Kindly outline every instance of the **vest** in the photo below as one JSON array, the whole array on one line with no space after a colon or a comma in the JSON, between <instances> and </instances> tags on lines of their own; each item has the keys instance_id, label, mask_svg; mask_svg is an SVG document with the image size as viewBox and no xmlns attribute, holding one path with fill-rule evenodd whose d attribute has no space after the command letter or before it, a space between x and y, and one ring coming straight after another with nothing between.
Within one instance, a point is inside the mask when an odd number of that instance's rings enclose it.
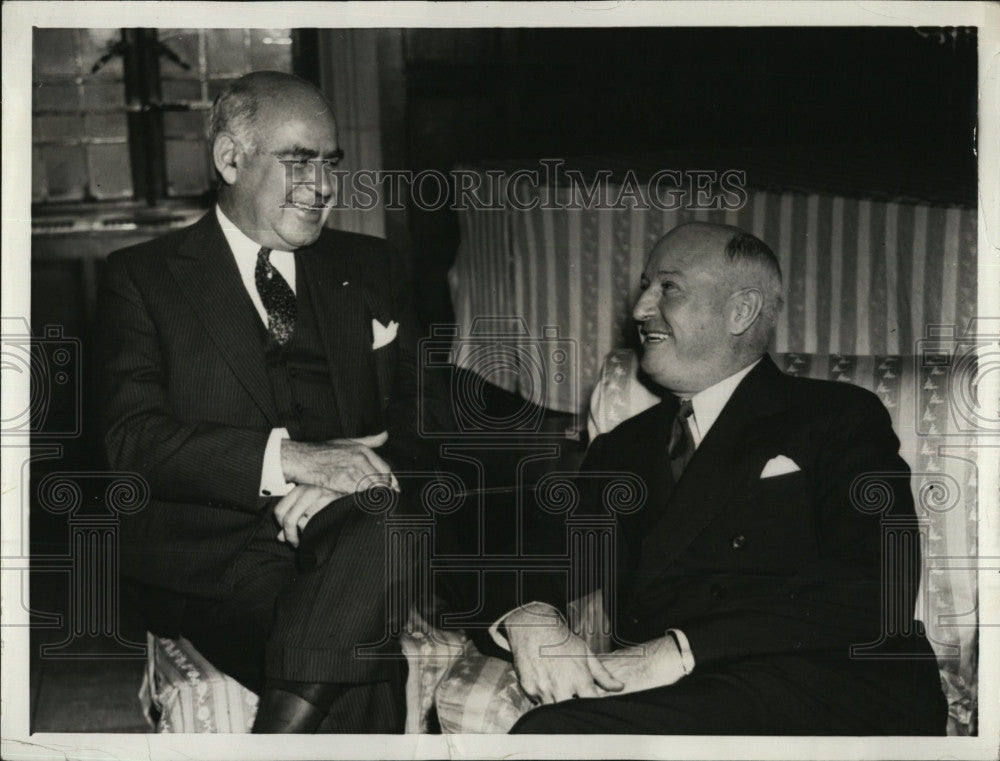
<instances>
[{"instance_id":1,"label":"vest","mask_svg":"<svg viewBox=\"0 0 1000 761\"><path fill-rule=\"evenodd\" d=\"M265 348L265 362L281 427L286 427L292 440L317 442L342 436L340 418L326 354L318 328L314 307L305 284L300 281L296 290L297 316L293 335L285 346L279 346L270 336L255 311L255 316Z\"/></svg>"}]
</instances>

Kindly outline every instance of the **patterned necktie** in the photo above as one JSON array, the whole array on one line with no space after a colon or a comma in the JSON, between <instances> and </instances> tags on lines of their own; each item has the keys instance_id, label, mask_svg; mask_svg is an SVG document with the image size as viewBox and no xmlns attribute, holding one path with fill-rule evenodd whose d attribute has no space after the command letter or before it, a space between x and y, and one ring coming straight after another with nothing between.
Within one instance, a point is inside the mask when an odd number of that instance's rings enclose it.
<instances>
[{"instance_id":1,"label":"patterned necktie","mask_svg":"<svg viewBox=\"0 0 1000 761\"><path fill-rule=\"evenodd\" d=\"M688 399L682 401L672 425L671 436L668 451L671 469L675 483L679 481L685 468L695 451L694 442L689 423L689 418L693 412L692 400Z\"/></svg>"},{"instance_id":2,"label":"patterned necktie","mask_svg":"<svg viewBox=\"0 0 1000 761\"><path fill-rule=\"evenodd\" d=\"M259 250L255 273L255 283L268 317L268 333L279 345L284 346L290 339L294 330L297 313L296 296L286 280L269 261L270 248L263 247Z\"/></svg>"}]
</instances>

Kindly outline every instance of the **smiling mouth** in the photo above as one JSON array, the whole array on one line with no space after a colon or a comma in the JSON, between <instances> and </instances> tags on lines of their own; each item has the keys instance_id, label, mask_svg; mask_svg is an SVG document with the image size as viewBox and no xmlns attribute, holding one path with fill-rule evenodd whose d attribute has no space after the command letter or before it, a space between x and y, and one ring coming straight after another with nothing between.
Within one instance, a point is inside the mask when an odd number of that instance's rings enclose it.
<instances>
[{"instance_id":1,"label":"smiling mouth","mask_svg":"<svg viewBox=\"0 0 1000 761\"><path fill-rule=\"evenodd\" d=\"M644 329L640 331L642 338L643 344L656 344L664 341L673 336L671 331L654 331Z\"/></svg>"},{"instance_id":2,"label":"smiling mouth","mask_svg":"<svg viewBox=\"0 0 1000 761\"><path fill-rule=\"evenodd\" d=\"M324 208L323 206L316 206L308 204L293 202L292 205L296 210L304 212L315 213L321 213Z\"/></svg>"}]
</instances>

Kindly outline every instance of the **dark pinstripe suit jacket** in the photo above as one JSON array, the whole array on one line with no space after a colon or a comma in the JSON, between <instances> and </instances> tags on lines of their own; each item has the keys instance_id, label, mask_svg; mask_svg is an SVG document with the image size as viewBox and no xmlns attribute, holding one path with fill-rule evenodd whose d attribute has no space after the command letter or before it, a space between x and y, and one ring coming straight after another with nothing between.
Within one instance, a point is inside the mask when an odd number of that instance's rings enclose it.
<instances>
[{"instance_id":1,"label":"dark pinstripe suit jacket","mask_svg":"<svg viewBox=\"0 0 1000 761\"><path fill-rule=\"evenodd\" d=\"M220 579L261 518L267 502L258 496L262 460L270 429L280 426L264 362L264 352L250 302L214 211L189 228L112 254L107 261L100 299L105 444L111 468L139 473L150 483L152 502L122 524L122 569L128 577L180 592L211 596L222 593ZM297 252L297 282L307 286L316 310L340 414L340 435L353 437L389 430L390 442L380 451L396 470L425 469L433 463L433 452L417 436L416 405L417 385L416 326L399 255L382 239L325 229L316 243ZM395 342L373 351L371 319L387 324L394 319L400 326Z\"/></svg>"}]
</instances>

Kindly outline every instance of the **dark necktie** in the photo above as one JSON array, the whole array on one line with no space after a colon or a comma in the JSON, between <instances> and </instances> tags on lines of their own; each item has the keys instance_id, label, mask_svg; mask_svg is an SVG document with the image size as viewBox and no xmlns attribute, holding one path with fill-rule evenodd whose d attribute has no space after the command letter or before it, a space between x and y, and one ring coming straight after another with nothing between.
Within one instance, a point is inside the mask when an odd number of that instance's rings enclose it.
<instances>
[{"instance_id":1,"label":"dark necktie","mask_svg":"<svg viewBox=\"0 0 1000 761\"><path fill-rule=\"evenodd\" d=\"M668 451L671 469L675 483L679 481L682 473L692 456L695 450L694 442L690 427L689 418L693 412L693 404L689 399L682 401L672 425L671 436Z\"/></svg>"},{"instance_id":2,"label":"dark necktie","mask_svg":"<svg viewBox=\"0 0 1000 761\"><path fill-rule=\"evenodd\" d=\"M259 250L255 273L255 283L268 317L268 334L281 346L287 344L293 334L297 313L296 296L286 280L269 261L270 248L263 247Z\"/></svg>"}]
</instances>

